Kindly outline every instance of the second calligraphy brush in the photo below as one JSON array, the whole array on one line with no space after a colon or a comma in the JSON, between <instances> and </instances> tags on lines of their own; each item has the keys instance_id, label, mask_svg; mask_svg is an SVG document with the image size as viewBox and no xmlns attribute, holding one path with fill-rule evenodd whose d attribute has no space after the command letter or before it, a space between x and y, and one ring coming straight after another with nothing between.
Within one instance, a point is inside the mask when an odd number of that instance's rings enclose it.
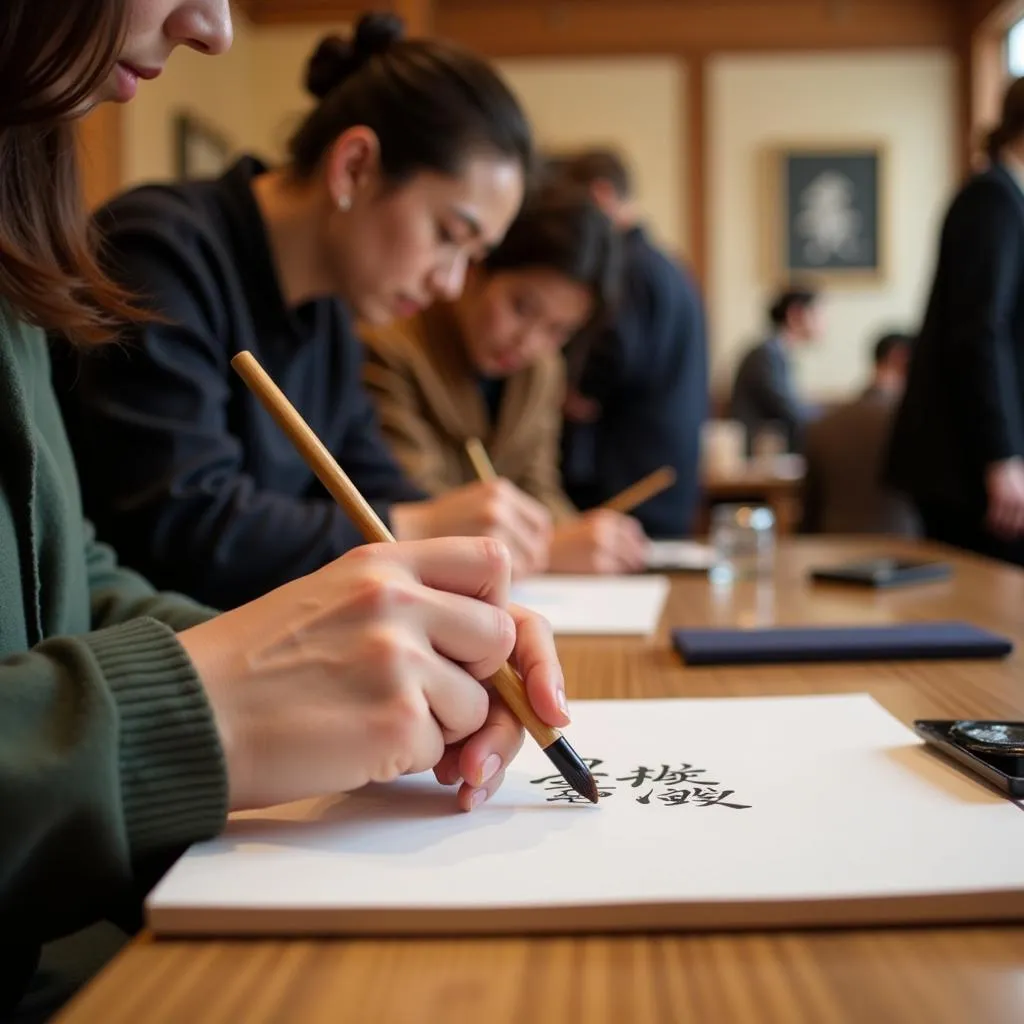
<instances>
[{"instance_id":1,"label":"second calligraphy brush","mask_svg":"<svg viewBox=\"0 0 1024 1024\"><path fill-rule=\"evenodd\" d=\"M670 466L664 466L644 477L603 504L601 508L625 514L672 486L676 480L676 473ZM465 448L478 479L485 482L497 479L497 474L480 439L474 437L466 441Z\"/></svg>"},{"instance_id":2,"label":"second calligraphy brush","mask_svg":"<svg viewBox=\"0 0 1024 1024\"><path fill-rule=\"evenodd\" d=\"M329 492L354 522L368 543L396 542L394 536L361 494L311 428L250 352L238 353L231 361L232 366L286 435ZM559 730L543 722L531 707L522 679L507 662L490 680L502 698L572 788L583 797L594 803L598 803L598 788L590 770Z\"/></svg>"}]
</instances>

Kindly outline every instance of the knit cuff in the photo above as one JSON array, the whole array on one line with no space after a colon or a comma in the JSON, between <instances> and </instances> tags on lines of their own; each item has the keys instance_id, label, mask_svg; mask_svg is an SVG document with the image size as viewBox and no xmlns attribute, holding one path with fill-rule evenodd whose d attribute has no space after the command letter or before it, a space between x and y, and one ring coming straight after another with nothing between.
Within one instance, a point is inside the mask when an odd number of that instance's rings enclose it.
<instances>
[{"instance_id":1,"label":"knit cuff","mask_svg":"<svg viewBox=\"0 0 1024 1024\"><path fill-rule=\"evenodd\" d=\"M119 722L121 801L133 858L209 838L221 832L226 818L228 799L226 764L211 709L192 662L170 627L146 617L88 634L82 638L95 656L118 706Z\"/></svg>"},{"instance_id":2,"label":"knit cuff","mask_svg":"<svg viewBox=\"0 0 1024 1024\"><path fill-rule=\"evenodd\" d=\"M159 608L159 614L153 611L152 616L170 627L177 633L205 623L219 616L222 612L182 596L179 602L169 609ZM179 596L175 594L171 593L163 595L170 600Z\"/></svg>"}]
</instances>

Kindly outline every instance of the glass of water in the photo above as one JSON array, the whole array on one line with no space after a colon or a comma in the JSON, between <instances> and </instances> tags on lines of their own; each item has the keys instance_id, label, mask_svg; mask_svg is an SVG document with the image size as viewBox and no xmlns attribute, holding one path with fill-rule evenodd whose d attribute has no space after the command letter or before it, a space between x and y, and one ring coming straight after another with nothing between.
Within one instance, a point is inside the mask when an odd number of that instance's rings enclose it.
<instances>
[{"instance_id":1,"label":"glass of water","mask_svg":"<svg viewBox=\"0 0 1024 1024\"><path fill-rule=\"evenodd\" d=\"M711 511L710 540L714 555L709 577L712 583L726 584L742 580L763 578L771 575L774 564L775 538L775 517L770 508L743 504L718 505Z\"/></svg>"}]
</instances>

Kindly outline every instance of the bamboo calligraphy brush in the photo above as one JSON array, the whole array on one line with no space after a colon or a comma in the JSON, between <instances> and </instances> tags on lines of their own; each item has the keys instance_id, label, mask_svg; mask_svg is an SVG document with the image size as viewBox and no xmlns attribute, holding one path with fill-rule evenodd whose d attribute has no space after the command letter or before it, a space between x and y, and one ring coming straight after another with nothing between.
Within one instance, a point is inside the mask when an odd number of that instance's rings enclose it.
<instances>
[{"instance_id":1,"label":"bamboo calligraphy brush","mask_svg":"<svg viewBox=\"0 0 1024 1024\"><path fill-rule=\"evenodd\" d=\"M676 471L668 466L664 466L638 481L601 505L601 508L626 514L672 486L676 481Z\"/></svg>"},{"instance_id":2,"label":"bamboo calligraphy brush","mask_svg":"<svg viewBox=\"0 0 1024 1024\"><path fill-rule=\"evenodd\" d=\"M466 451L475 472L480 481L489 482L497 479L497 474L483 444L479 438L473 437L466 441L465 446Z\"/></svg>"},{"instance_id":3,"label":"bamboo calligraphy brush","mask_svg":"<svg viewBox=\"0 0 1024 1024\"><path fill-rule=\"evenodd\" d=\"M638 481L599 507L625 514L672 486L676 480L676 473L670 466L664 466ZM474 437L465 442L465 449L478 478L484 482L497 479L497 475L484 447L480 439Z\"/></svg>"},{"instance_id":4,"label":"bamboo calligraphy brush","mask_svg":"<svg viewBox=\"0 0 1024 1024\"><path fill-rule=\"evenodd\" d=\"M354 522L368 543L396 542L394 537L311 428L249 351L238 353L231 361L232 366L290 440L324 486ZM523 681L511 666L507 663L489 680L505 702L573 789L592 803L598 803L598 788L589 769L560 731L546 724L537 716L528 699Z\"/></svg>"}]
</instances>

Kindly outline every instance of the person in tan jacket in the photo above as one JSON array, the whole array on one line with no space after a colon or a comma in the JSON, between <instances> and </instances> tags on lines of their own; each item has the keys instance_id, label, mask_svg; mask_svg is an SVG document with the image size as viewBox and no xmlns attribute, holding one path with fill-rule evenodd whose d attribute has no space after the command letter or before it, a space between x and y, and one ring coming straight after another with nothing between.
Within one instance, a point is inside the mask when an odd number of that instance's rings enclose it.
<instances>
[{"instance_id":1,"label":"person in tan jacket","mask_svg":"<svg viewBox=\"0 0 1024 1024\"><path fill-rule=\"evenodd\" d=\"M362 332L367 346L365 383L375 402L384 436L411 480L435 497L477 479L465 445L472 437L482 441L504 488L513 488L547 510L553 522L548 570L559 572L630 572L645 565L646 538L635 519L602 509L580 515L563 492L558 465L565 372L561 350L569 340L601 320L613 300L621 269L621 250L615 229L584 189L564 183L549 183L530 198L500 245L469 271L464 292L453 302L440 302L412 318Z\"/></svg>"}]
</instances>

